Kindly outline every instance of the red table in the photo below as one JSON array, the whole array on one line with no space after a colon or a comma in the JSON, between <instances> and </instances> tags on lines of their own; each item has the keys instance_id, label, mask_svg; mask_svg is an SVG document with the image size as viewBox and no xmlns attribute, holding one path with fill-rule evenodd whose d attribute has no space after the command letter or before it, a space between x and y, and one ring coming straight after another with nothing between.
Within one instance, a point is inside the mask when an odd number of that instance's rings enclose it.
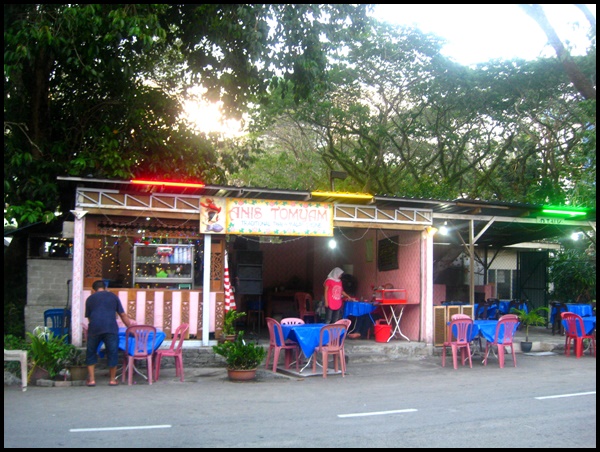
<instances>
[{"instance_id":1,"label":"red table","mask_svg":"<svg viewBox=\"0 0 600 452\"><path fill-rule=\"evenodd\" d=\"M401 331L401 319L404 311L404 307L408 304L419 304L417 303L408 303L407 291L404 289L380 289L375 291L377 294L376 301L382 309L386 322L392 327L390 336L387 341L388 342L397 335L399 335L410 342L410 339Z\"/></svg>"}]
</instances>

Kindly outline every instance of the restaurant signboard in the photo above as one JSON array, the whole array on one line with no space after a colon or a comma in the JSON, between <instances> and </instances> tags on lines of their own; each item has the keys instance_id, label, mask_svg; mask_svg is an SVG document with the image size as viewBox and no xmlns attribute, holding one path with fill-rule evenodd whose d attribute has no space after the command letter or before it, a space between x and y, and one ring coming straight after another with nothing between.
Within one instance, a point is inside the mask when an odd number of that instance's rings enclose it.
<instances>
[{"instance_id":1,"label":"restaurant signboard","mask_svg":"<svg viewBox=\"0 0 600 452\"><path fill-rule=\"evenodd\" d=\"M225 230L227 234L252 235L291 236L333 236L333 205L328 203L275 200L267 200L227 198L226 203L226 217Z\"/></svg>"}]
</instances>

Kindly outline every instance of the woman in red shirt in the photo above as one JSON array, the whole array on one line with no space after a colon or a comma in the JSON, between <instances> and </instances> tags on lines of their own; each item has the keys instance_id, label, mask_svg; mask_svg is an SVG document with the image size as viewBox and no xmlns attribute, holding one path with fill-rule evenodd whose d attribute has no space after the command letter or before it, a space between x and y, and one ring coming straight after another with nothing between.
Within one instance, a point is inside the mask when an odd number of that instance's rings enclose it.
<instances>
[{"instance_id":1,"label":"woman in red shirt","mask_svg":"<svg viewBox=\"0 0 600 452\"><path fill-rule=\"evenodd\" d=\"M343 304L342 297L349 298L348 294L344 292L341 277L344 272L338 266L329 273L324 283L324 302L326 310L326 316L325 323L333 323L342 318L342 310Z\"/></svg>"}]
</instances>

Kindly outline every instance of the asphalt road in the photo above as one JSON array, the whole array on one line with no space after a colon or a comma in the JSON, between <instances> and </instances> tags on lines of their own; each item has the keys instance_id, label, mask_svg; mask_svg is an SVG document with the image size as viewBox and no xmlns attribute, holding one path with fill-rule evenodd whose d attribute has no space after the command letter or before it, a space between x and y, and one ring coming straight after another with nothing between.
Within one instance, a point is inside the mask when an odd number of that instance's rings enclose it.
<instances>
[{"instance_id":1,"label":"asphalt road","mask_svg":"<svg viewBox=\"0 0 600 452\"><path fill-rule=\"evenodd\" d=\"M151 386L139 379L137 385L109 387L107 378L100 373L96 387L31 387L24 393L16 386L4 386L4 447L61 447L65 448L128 447L153 448L168 447L289 448L336 447L359 448L390 447L399 448L452 447L471 448L562 447L567 448L596 447L596 359L588 355L579 359L558 354L530 356L519 354L516 369L509 358L503 370L492 358L485 368L479 360L470 368L453 369L450 358L442 369L440 356L375 364L348 364L348 375L302 378L279 375L262 369L256 381L242 383L228 382L224 368L186 369L186 381L182 384L174 375L174 369L161 370L161 380Z\"/></svg>"}]
</instances>

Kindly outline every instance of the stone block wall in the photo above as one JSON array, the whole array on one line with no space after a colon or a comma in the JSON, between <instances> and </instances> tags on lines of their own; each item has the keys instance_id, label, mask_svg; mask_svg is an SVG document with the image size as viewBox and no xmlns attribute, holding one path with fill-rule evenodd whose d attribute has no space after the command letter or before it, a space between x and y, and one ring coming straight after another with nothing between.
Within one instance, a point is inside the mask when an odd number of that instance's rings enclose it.
<instances>
[{"instance_id":1,"label":"stone block wall","mask_svg":"<svg viewBox=\"0 0 600 452\"><path fill-rule=\"evenodd\" d=\"M70 294L68 292L72 286L66 284L72 279L72 260L66 259L28 259L27 264L27 304L25 308L25 331L32 332L35 327L44 324L44 311L48 309L57 308L65 308L69 299Z\"/></svg>"}]
</instances>

